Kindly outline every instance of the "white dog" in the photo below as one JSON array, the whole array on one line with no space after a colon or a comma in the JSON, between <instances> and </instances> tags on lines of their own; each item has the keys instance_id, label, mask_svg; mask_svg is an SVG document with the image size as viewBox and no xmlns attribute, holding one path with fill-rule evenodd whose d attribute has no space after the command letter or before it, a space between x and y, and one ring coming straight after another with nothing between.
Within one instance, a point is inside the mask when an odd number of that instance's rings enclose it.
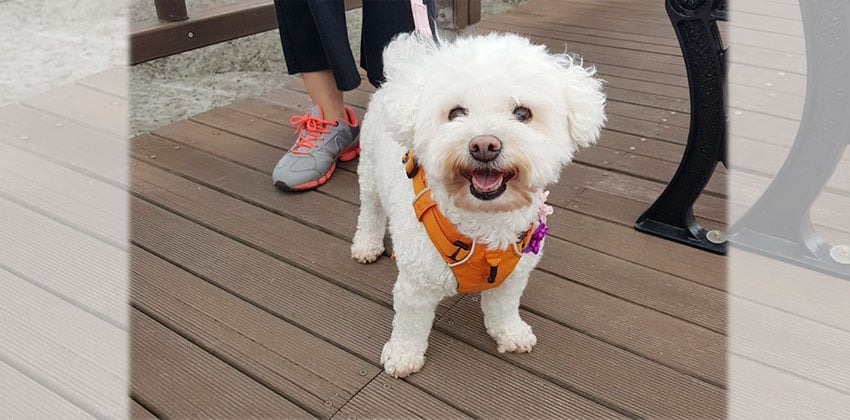
<instances>
[{"instance_id":1,"label":"white dog","mask_svg":"<svg viewBox=\"0 0 850 420\"><path fill-rule=\"evenodd\" d=\"M373 96L364 119L361 137L362 152L359 167L361 208L351 256L362 264L375 261L382 253L388 218L399 274L393 291L395 315L391 337L384 347L381 360L386 372L398 378L422 369L436 307L441 300L456 293L481 290L481 302L487 333L496 340L498 352L530 352L537 341L531 327L519 317L520 296L541 255L528 249L541 245L545 219L543 187L558 180L562 167L570 161L578 148L594 144L606 119L604 111L605 95L593 69L588 69L570 55L548 53L545 48L516 35L494 34L461 39L441 46L415 35L401 35L384 52L386 82Z\"/></svg>"}]
</instances>

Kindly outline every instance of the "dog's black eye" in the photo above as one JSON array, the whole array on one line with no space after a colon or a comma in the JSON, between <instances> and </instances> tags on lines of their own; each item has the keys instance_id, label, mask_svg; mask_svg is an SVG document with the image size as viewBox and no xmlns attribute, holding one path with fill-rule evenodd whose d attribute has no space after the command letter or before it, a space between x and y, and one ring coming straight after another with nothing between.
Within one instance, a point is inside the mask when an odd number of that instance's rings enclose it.
<instances>
[{"instance_id":1,"label":"dog's black eye","mask_svg":"<svg viewBox=\"0 0 850 420\"><path fill-rule=\"evenodd\" d=\"M462 107L458 106L456 107L455 107L449 112L448 116L448 120L451 121L459 117L468 115L468 110Z\"/></svg>"},{"instance_id":2,"label":"dog's black eye","mask_svg":"<svg viewBox=\"0 0 850 420\"><path fill-rule=\"evenodd\" d=\"M532 117L532 112L527 108L522 106L518 106L513 110L513 114L518 121L523 122L528 122Z\"/></svg>"}]
</instances>

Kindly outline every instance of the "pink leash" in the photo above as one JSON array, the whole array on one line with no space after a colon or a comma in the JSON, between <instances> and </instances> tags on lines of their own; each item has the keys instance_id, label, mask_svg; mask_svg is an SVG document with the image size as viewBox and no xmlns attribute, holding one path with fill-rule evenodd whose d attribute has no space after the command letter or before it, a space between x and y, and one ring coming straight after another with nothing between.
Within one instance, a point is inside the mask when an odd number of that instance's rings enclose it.
<instances>
[{"instance_id":1,"label":"pink leash","mask_svg":"<svg viewBox=\"0 0 850 420\"><path fill-rule=\"evenodd\" d=\"M427 6L423 2L422 0L411 0L411 6L415 27L415 31L419 32L424 35L431 37L433 36L429 22Z\"/></svg>"}]
</instances>

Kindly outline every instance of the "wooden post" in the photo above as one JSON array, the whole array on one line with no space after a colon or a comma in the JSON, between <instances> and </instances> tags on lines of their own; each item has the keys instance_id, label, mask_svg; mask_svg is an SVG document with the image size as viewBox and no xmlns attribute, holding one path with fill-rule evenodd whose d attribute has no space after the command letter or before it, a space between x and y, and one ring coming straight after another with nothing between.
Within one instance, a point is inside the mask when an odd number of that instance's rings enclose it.
<instances>
[{"instance_id":1,"label":"wooden post","mask_svg":"<svg viewBox=\"0 0 850 420\"><path fill-rule=\"evenodd\" d=\"M481 13L481 0L435 0L436 10L436 23L439 28L458 31L463 30L468 26L476 24L480 21Z\"/></svg>"},{"instance_id":2,"label":"wooden post","mask_svg":"<svg viewBox=\"0 0 850 420\"><path fill-rule=\"evenodd\" d=\"M157 16L160 21L173 22L187 20L188 16L185 0L154 0Z\"/></svg>"}]
</instances>

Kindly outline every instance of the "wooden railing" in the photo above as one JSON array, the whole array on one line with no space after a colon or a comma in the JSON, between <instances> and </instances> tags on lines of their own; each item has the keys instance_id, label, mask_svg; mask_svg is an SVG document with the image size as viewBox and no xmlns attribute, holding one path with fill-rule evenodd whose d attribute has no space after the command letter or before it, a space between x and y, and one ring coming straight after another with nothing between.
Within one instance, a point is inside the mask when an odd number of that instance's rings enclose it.
<instances>
[{"instance_id":1,"label":"wooden railing","mask_svg":"<svg viewBox=\"0 0 850 420\"><path fill-rule=\"evenodd\" d=\"M158 22L131 23L130 39L130 64L133 65L238 38L276 29L277 25L273 0L241 0L234 4L208 9L194 16L188 16L185 0L154 0ZM458 31L481 20L481 0L436 0L437 8L443 19L437 19L438 27L449 30ZM345 0L346 10L361 7L361 0Z\"/></svg>"}]
</instances>

